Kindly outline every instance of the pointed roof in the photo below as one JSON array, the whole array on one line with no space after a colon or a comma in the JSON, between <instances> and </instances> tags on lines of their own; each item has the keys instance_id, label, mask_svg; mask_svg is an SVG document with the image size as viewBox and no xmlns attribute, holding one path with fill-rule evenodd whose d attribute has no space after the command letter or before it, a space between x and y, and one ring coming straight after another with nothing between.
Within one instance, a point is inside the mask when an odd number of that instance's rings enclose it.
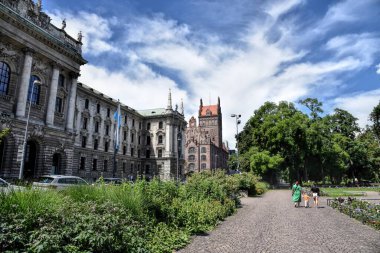
<instances>
[{"instance_id":1,"label":"pointed roof","mask_svg":"<svg viewBox=\"0 0 380 253\"><path fill-rule=\"evenodd\" d=\"M200 116L217 116L218 114L218 105L210 105L206 106L202 106L201 110L200 111Z\"/></svg>"}]
</instances>

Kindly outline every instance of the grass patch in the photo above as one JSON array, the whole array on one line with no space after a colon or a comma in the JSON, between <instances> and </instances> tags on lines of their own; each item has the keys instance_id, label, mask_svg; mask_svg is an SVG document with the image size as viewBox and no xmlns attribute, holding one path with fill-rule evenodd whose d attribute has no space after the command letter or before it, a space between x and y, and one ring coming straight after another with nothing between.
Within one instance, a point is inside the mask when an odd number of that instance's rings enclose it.
<instances>
[{"instance_id":1,"label":"grass patch","mask_svg":"<svg viewBox=\"0 0 380 253\"><path fill-rule=\"evenodd\" d=\"M324 196L333 197L353 196L364 196L364 193L369 191L380 192L380 188L374 188L376 187L371 188L361 187L345 187L343 188L321 188L321 190Z\"/></svg>"}]
</instances>

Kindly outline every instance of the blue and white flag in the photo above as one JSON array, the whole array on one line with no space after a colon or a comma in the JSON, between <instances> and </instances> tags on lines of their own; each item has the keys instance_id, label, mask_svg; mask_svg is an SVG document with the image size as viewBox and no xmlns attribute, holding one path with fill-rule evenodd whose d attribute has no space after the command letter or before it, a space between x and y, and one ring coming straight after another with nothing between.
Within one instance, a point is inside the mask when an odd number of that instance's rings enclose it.
<instances>
[{"instance_id":1,"label":"blue and white flag","mask_svg":"<svg viewBox=\"0 0 380 253\"><path fill-rule=\"evenodd\" d=\"M114 138L115 148L114 146L116 153L119 149L120 137L119 131L120 133L121 121L121 116L120 107L120 103L118 103L118 107L114 114L114 118L116 123L115 134L115 140Z\"/></svg>"}]
</instances>

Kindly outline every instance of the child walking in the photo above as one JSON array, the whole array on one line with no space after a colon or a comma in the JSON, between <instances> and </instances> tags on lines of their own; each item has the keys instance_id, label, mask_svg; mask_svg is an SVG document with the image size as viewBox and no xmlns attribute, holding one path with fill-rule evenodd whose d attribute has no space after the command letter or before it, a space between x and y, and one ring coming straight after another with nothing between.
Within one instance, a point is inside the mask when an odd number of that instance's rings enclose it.
<instances>
[{"instance_id":1,"label":"child walking","mask_svg":"<svg viewBox=\"0 0 380 253\"><path fill-rule=\"evenodd\" d=\"M305 208L309 208L309 203L310 197L307 193L306 190L303 195L304 202L305 206Z\"/></svg>"}]
</instances>

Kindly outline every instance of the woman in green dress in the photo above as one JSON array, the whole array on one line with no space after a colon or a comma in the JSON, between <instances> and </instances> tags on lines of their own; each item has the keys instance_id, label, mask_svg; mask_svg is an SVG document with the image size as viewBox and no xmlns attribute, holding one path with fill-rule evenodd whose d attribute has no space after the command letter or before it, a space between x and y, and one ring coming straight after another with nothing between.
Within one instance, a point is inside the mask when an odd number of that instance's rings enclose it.
<instances>
[{"instance_id":1,"label":"woman in green dress","mask_svg":"<svg viewBox=\"0 0 380 253\"><path fill-rule=\"evenodd\" d=\"M292 188L292 200L295 204L295 207L299 207L300 206L301 198L301 190L302 190L301 186L300 186L298 181L296 181Z\"/></svg>"}]
</instances>

